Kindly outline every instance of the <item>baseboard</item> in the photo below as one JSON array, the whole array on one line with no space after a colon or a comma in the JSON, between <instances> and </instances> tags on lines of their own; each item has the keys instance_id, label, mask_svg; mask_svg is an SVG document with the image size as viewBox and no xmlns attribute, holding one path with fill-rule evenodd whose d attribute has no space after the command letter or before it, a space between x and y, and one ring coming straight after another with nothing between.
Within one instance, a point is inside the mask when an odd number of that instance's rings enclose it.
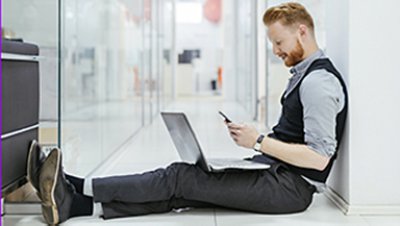
<instances>
[{"instance_id":1,"label":"baseboard","mask_svg":"<svg viewBox=\"0 0 400 226\"><path fill-rule=\"evenodd\" d=\"M31 215L37 215L42 213L40 203L4 203L4 214L7 215L26 215L24 214Z\"/></svg>"},{"instance_id":2,"label":"baseboard","mask_svg":"<svg viewBox=\"0 0 400 226\"><path fill-rule=\"evenodd\" d=\"M343 213L347 215L349 208L349 204L340 196L333 190L329 187L327 186L323 194L337 206Z\"/></svg>"},{"instance_id":3,"label":"baseboard","mask_svg":"<svg viewBox=\"0 0 400 226\"><path fill-rule=\"evenodd\" d=\"M339 195L333 190L332 189L328 187L324 192L325 196L329 199L346 215L352 216L353 215L400 215L400 205L350 205Z\"/></svg>"},{"instance_id":4,"label":"baseboard","mask_svg":"<svg viewBox=\"0 0 400 226\"><path fill-rule=\"evenodd\" d=\"M4 198L1 198L1 216L4 216L4 212L5 214L4 209ZM2 223L1 225L3 225Z\"/></svg>"}]
</instances>

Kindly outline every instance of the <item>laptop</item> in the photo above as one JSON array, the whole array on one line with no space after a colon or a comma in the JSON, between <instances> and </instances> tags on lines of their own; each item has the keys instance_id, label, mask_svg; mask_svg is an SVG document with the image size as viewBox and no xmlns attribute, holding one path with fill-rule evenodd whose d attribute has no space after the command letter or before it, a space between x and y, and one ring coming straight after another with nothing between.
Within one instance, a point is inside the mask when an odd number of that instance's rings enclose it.
<instances>
[{"instance_id":1,"label":"laptop","mask_svg":"<svg viewBox=\"0 0 400 226\"><path fill-rule=\"evenodd\" d=\"M199 165L202 169L208 172L220 172L222 171L239 169L254 170L266 169L270 168L270 165L256 162L250 160L240 159L206 159L203 153L199 143L191 126L188 119L184 113L180 112L161 112L161 115L164 121L175 146L181 159L186 162Z\"/></svg>"}]
</instances>

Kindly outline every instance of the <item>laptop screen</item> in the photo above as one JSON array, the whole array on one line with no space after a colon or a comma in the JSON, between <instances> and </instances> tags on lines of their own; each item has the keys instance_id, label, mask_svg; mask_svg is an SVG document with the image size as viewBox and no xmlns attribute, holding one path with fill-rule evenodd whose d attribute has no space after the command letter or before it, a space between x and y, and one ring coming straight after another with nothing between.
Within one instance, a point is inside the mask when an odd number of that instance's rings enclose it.
<instances>
[{"instance_id":1,"label":"laptop screen","mask_svg":"<svg viewBox=\"0 0 400 226\"><path fill-rule=\"evenodd\" d=\"M205 162L200 146L191 127L187 118L184 113L176 112L162 112L161 114L169 132L175 146L182 160L186 162L195 164L201 162Z\"/></svg>"}]
</instances>

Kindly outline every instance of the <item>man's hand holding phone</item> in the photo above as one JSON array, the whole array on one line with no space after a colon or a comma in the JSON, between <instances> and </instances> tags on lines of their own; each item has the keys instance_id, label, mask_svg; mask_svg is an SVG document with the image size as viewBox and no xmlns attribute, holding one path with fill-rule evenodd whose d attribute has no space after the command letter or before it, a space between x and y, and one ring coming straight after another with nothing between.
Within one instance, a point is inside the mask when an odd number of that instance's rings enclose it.
<instances>
[{"instance_id":1,"label":"man's hand holding phone","mask_svg":"<svg viewBox=\"0 0 400 226\"><path fill-rule=\"evenodd\" d=\"M219 111L219 113L224 119L225 123L231 123L232 121L221 111Z\"/></svg>"},{"instance_id":2,"label":"man's hand holding phone","mask_svg":"<svg viewBox=\"0 0 400 226\"><path fill-rule=\"evenodd\" d=\"M237 145L247 148L253 148L259 134L256 129L252 126L245 124L240 124L232 123L232 119L231 121L223 112L219 111L219 114L223 117L226 124L227 124L230 135Z\"/></svg>"}]
</instances>

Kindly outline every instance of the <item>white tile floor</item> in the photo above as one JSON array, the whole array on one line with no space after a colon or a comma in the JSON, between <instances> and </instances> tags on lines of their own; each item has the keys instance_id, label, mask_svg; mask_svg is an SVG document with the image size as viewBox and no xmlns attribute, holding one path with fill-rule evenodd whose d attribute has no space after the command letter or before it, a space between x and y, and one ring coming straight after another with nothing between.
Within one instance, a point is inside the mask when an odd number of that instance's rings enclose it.
<instances>
[{"instance_id":1,"label":"white tile floor","mask_svg":"<svg viewBox=\"0 0 400 226\"><path fill-rule=\"evenodd\" d=\"M265 215L222 209L194 209L178 213L174 212L163 214L156 214L144 216L108 220L92 217L85 217L70 219L62 225L108 225L175 226L179 225L190 226L198 226L267 225L276 225L280 226L289 225L308 226L312 225L319 226L349 225L354 226L400 226L400 216L346 216L331 202L322 194L316 194L313 203L307 211L298 214L280 215ZM186 112L207 156L212 157L233 156L238 157L249 156L254 152L236 147L228 135L220 117L217 112L220 108L235 121L250 121L250 118L240 106L234 103L228 103L215 100L190 99L175 104L168 109ZM111 159L91 176L101 176L141 172L163 166L179 159L168 133L159 116L151 125L146 127L126 145L124 149ZM41 216L16 216L6 215L3 220L3 225L10 226L28 226L45 225ZM258 129L263 127L257 124Z\"/></svg>"}]
</instances>

